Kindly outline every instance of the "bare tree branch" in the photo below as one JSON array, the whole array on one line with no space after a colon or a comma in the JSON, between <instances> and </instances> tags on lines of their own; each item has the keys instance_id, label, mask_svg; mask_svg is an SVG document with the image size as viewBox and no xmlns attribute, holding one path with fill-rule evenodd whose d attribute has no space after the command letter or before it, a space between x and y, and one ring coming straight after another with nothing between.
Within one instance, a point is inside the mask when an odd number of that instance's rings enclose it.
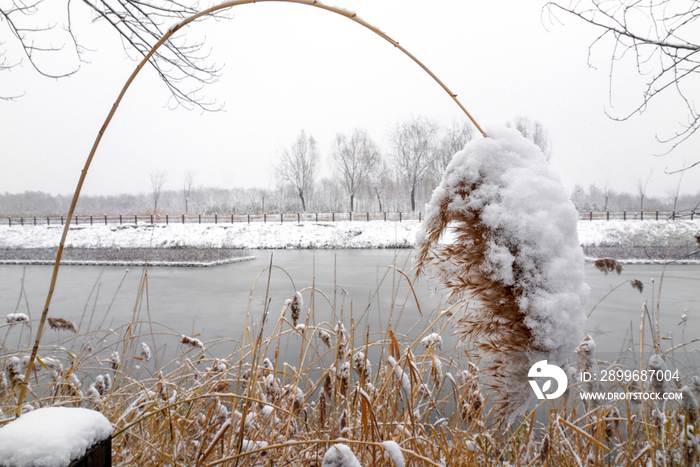
<instances>
[{"instance_id":1,"label":"bare tree branch","mask_svg":"<svg viewBox=\"0 0 700 467\"><path fill-rule=\"evenodd\" d=\"M53 78L62 78L76 73L84 62L83 53L90 48L79 42L74 33L72 0L63 0L64 14L51 19L51 23L47 24L42 16L44 5L55 17L56 4L37 0L27 3L20 0L10 0L7 5L0 6L0 30L7 28L14 40L12 44L0 42L0 71L17 65L21 62L9 63L2 59L5 49L13 47L19 50L33 68L42 75ZM172 0L81 0L83 4L93 11L96 21L103 21L118 33L127 54L138 60L142 59L152 47L168 30L170 24L176 23L198 12L198 4L193 0L187 4ZM209 51L204 48L203 42L184 38L184 32L165 43L152 57L149 62L169 89L175 104L190 108L197 107L207 110L217 110L221 108L216 102L203 100L199 93L203 86L217 80L220 75L220 68L210 62ZM65 69L56 71L54 59L52 66L43 64L42 57L58 53L72 55L61 62Z\"/></svg>"},{"instance_id":2,"label":"bare tree branch","mask_svg":"<svg viewBox=\"0 0 700 467\"><path fill-rule=\"evenodd\" d=\"M686 104L686 119L679 122L680 130L667 137L657 137L658 141L670 146L665 155L686 141L700 129L700 114L695 105L694 99L699 89L698 76L700 69L700 44L697 33L697 20L700 16L700 2L675 0L584 0L570 3L569 7L555 2L546 3L543 11L549 13L550 20L557 19L556 12L564 12L599 29L600 33L589 47L589 65L591 65L591 52L594 47L604 44L606 39L612 39L610 77L610 90L611 94L616 63L631 54L634 58L638 73L646 78L646 84L639 103L633 108L620 116L609 116L616 120L626 120L645 111L652 100L666 99L673 94Z\"/></svg>"}]
</instances>

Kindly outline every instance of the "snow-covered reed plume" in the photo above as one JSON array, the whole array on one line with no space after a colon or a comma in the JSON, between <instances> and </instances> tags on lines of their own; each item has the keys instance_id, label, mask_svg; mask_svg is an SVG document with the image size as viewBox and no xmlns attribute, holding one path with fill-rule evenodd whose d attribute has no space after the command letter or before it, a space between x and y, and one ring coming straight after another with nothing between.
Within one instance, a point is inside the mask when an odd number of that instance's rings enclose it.
<instances>
[{"instance_id":1,"label":"snow-covered reed plume","mask_svg":"<svg viewBox=\"0 0 700 467\"><path fill-rule=\"evenodd\" d=\"M151 357L152 357L150 348L149 347L146 343L142 343L141 346L141 355L147 362L150 361Z\"/></svg>"},{"instance_id":2,"label":"snow-covered reed plume","mask_svg":"<svg viewBox=\"0 0 700 467\"><path fill-rule=\"evenodd\" d=\"M6 318L7 318L7 323L12 325L15 324L21 323L23 324L30 325L30 321L28 316L26 314L22 313L9 313Z\"/></svg>"},{"instance_id":3,"label":"snow-covered reed plume","mask_svg":"<svg viewBox=\"0 0 700 467\"><path fill-rule=\"evenodd\" d=\"M301 309L303 306L303 299L301 293L297 291L291 299L287 299L284 304L283 311L290 307L293 326L296 327L300 316Z\"/></svg>"},{"instance_id":4,"label":"snow-covered reed plume","mask_svg":"<svg viewBox=\"0 0 700 467\"><path fill-rule=\"evenodd\" d=\"M193 348L199 348L203 352L205 351L205 347L203 343L198 339L190 337L185 335L181 335L181 338L180 343L184 345L187 345Z\"/></svg>"},{"instance_id":5,"label":"snow-covered reed plume","mask_svg":"<svg viewBox=\"0 0 700 467\"><path fill-rule=\"evenodd\" d=\"M477 299L481 306L459 320L457 328L462 340L470 340L483 358L482 368L493 376L494 401L503 419L514 416L531 394L527 380L527 371L534 362L547 359L549 363L561 364L582 338L585 319L583 308L590 289L584 282L584 257L577 236L577 213L558 177L551 169L540 149L513 129L500 128L488 130L489 138L475 139L454 156L426 209L426 219L416 238L416 266L419 272L431 266L434 274L449 291L452 301L467 295Z\"/></svg>"},{"instance_id":6,"label":"snow-covered reed plume","mask_svg":"<svg viewBox=\"0 0 700 467\"><path fill-rule=\"evenodd\" d=\"M49 327L54 330L67 330L77 334L77 329L74 323L68 320L61 318L48 318Z\"/></svg>"}]
</instances>

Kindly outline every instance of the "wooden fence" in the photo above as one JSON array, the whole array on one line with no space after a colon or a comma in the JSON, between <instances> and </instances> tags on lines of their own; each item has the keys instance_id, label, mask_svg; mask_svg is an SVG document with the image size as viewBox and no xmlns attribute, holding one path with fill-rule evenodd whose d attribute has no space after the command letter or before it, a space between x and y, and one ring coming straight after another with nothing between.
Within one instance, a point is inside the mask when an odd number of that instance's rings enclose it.
<instances>
[{"instance_id":1,"label":"wooden fence","mask_svg":"<svg viewBox=\"0 0 700 467\"><path fill-rule=\"evenodd\" d=\"M111 225L198 224L272 223L335 222L354 221L370 221L399 222L412 220L423 221L422 212L398 213L343 212L341 213L274 213L252 214L222 214L204 215L200 214L158 215L77 215L70 219L72 225ZM693 210L664 212L658 211L646 211L598 212L579 213L579 220L583 221L614 220L679 220L684 219L695 220L696 214ZM32 217L4 217L0 224L12 226L55 225L64 225L67 220L64 216L36 216Z\"/></svg>"},{"instance_id":2,"label":"wooden fence","mask_svg":"<svg viewBox=\"0 0 700 467\"><path fill-rule=\"evenodd\" d=\"M378 213L369 213L348 212L336 213L273 213L251 214L221 214L205 215L201 214L191 215L182 214L176 215L90 215L84 216L77 215L69 219L72 225L115 225L194 224L274 223L332 222L354 221L372 221L397 222L413 220L422 221L423 217L421 212L405 213L401 212L395 213L382 212ZM32 217L5 217L3 224L11 226L57 225L64 225L67 220L64 216L36 216Z\"/></svg>"}]
</instances>

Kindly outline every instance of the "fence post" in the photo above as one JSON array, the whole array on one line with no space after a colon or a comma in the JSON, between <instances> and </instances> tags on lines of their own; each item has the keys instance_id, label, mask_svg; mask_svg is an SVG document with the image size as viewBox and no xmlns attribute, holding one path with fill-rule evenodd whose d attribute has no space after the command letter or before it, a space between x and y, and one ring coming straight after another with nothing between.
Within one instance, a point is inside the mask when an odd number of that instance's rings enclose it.
<instances>
[{"instance_id":1,"label":"fence post","mask_svg":"<svg viewBox=\"0 0 700 467\"><path fill-rule=\"evenodd\" d=\"M349 219L352 223L353 218L352 220L352 211L350 211L349 214Z\"/></svg>"},{"instance_id":2,"label":"fence post","mask_svg":"<svg viewBox=\"0 0 700 467\"><path fill-rule=\"evenodd\" d=\"M298 223L300 223L300 213L297 213Z\"/></svg>"},{"instance_id":3,"label":"fence post","mask_svg":"<svg viewBox=\"0 0 700 467\"><path fill-rule=\"evenodd\" d=\"M656 219L658 222L659 213L658 209L656 212Z\"/></svg>"},{"instance_id":4,"label":"fence post","mask_svg":"<svg viewBox=\"0 0 700 467\"><path fill-rule=\"evenodd\" d=\"M283 214L284 213L280 212L280 222L283 223Z\"/></svg>"},{"instance_id":5,"label":"fence post","mask_svg":"<svg viewBox=\"0 0 700 467\"><path fill-rule=\"evenodd\" d=\"M8 226L12 227L10 226L12 226L12 222L11 217L8 217Z\"/></svg>"},{"instance_id":6,"label":"fence post","mask_svg":"<svg viewBox=\"0 0 700 467\"><path fill-rule=\"evenodd\" d=\"M388 221L387 220L387 214L385 210L384 215L384 222Z\"/></svg>"},{"instance_id":7,"label":"fence post","mask_svg":"<svg viewBox=\"0 0 700 467\"><path fill-rule=\"evenodd\" d=\"M215 224L218 224L218 214L215 214Z\"/></svg>"},{"instance_id":8,"label":"fence post","mask_svg":"<svg viewBox=\"0 0 700 467\"><path fill-rule=\"evenodd\" d=\"M185 222L185 216L186 215L182 214L182 223L184 226Z\"/></svg>"},{"instance_id":9,"label":"fence post","mask_svg":"<svg viewBox=\"0 0 700 467\"><path fill-rule=\"evenodd\" d=\"M644 220L644 211L642 211L644 210L640 211L640 220Z\"/></svg>"},{"instance_id":10,"label":"fence post","mask_svg":"<svg viewBox=\"0 0 700 467\"><path fill-rule=\"evenodd\" d=\"M247 214L247 219L249 225L250 223L250 214Z\"/></svg>"},{"instance_id":11,"label":"fence post","mask_svg":"<svg viewBox=\"0 0 700 467\"><path fill-rule=\"evenodd\" d=\"M623 211L623 220L627 221L626 220L626 211Z\"/></svg>"},{"instance_id":12,"label":"fence post","mask_svg":"<svg viewBox=\"0 0 700 467\"><path fill-rule=\"evenodd\" d=\"M610 217L610 212L608 211L606 211L606 220L609 221Z\"/></svg>"},{"instance_id":13,"label":"fence post","mask_svg":"<svg viewBox=\"0 0 700 467\"><path fill-rule=\"evenodd\" d=\"M153 223L154 219L153 214L151 214L150 217L150 222L152 226L154 222Z\"/></svg>"},{"instance_id":14,"label":"fence post","mask_svg":"<svg viewBox=\"0 0 700 467\"><path fill-rule=\"evenodd\" d=\"M61 226L65 225L64 224L64 217L62 216L60 216Z\"/></svg>"},{"instance_id":15,"label":"fence post","mask_svg":"<svg viewBox=\"0 0 700 467\"><path fill-rule=\"evenodd\" d=\"M694 210L695 209L691 210L691 214L690 219L692 221L694 217Z\"/></svg>"},{"instance_id":16,"label":"fence post","mask_svg":"<svg viewBox=\"0 0 700 467\"><path fill-rule=\"evenodd\" d=\"M20 217L20 225L23 226L24 226L23 219L23 217Z\"/></svg>"},{"instance_id":17,"label":"fence post","mask_svg":"<svg viewBox=\"0 0 700 467\"><path fill-rule=\"evenodd\" d=\"M235 223L234 222L234 214L231 214L231 224Z\"/></svg>"},{"instance_id":18,"label":"fence post","mask_svg":"<svg viewBox=\"0 0 700 467\"><path fill-rule=\"evenodd\" d=\"M122 216L120 213L119 218L119 222L121 226L122 223Z\"/></svg>"},{"instance_id":19,"label":"fence post","mask_svg":"<svg viewBox=\"0 0 700 467\"><path fill-rule=\"evenodd\" d=\"M399 212L399 217L401 223L402 221L402 214L403 213Z\"/></svg>"},{"instance_id":20,"label":"fence post","mask_svg":"<svg viewBox=\"0 0 700 467\"><path fill-rule=\"evenodd\" d=\"M34 225L36 226L37 225L36 216L34 216Z\"/></svg>"},{"instance_id":21,"label":"fence post","mask_svg":"<svg viewBox=\"0 0 700 467\"><path fill-rule=\"evenodd\" d=\"M370 216L368 211L367 213L367 220L369 223L370 220Z\"/></svg>"},{"instance_id":22,"label":"fence post","mask_svg":"<svg viewBox=\"0 0 700 467\"><path fill-rule=\"evenodd\" d=\"M266 223L266 213L263 214L264 219L264 223Z\"/></svg>"},{"instance_id":23,"label":"fence post","mask_svg":"<svg viewBox=\"0 0 700 467\"><path fill-rule=\"evenodd\" d=\"M201 223L201 214L198 215L198 221L200 225Z\"/></svg>"},{"instance_id":24,"label":"fence post","mask_svg":"<svg viewBox=\"0 0 700 467\"><path fill-rule=\"evenodd\" d=\"M318 222L318 214L316 211L315 216L315 221Z\"/></svg>"},{"instance_id":25,"label":"fence post","mask_svg":"<svg viewBox=\"0 0 700 467\"><path fill-rule=\"evenodd\" d=\"M594 220L593 219L593 211L590 211L589 218L590 221Z\"/></svg>"},{"instance_id":26,"label":"fence post","mask_svg":"<svg viewBox=\"0 0 700 467\"><path fill-rule=\"evenodd\" d=\"M167 226L169 223L169 217L167 213L165 217L166 223Z\"/></svg>"},{"instance_id":27,"label":"fence post","mask_svg":"<svg viewBox=\"0 0 700 467\"><path fill-rule=\"evenodd\" d=\"M422 214L423 213L419 212L419 222L422 222Z\"/></svg>"},{"instance_id":28,"label":"fence post","mask_svg":"<svg viewBox=\"0 0 700 467\"><path fill-rule=\"evenodd\" d=\"M335 222L335 214L336 213L332 212L332 221Z\"/></svg>"},{"instance_id":29,"label":"fence post","mask_svg":"<svg viewBox=\"0 0 700 467\"><path fill-rule=\"evenodd\" d=\"M137 218L137 215L136 213L134 217L135 224L136 226L138 222Z\"/></svg>"},{"instance_id":30,"label":"fence post","mask_svg":"<svg viewBox=\"0 0 700 467\"><path fill-rule=\"evenodd\" d=\"M675 220L675 211L676 210L672 211L672 220Z\"/></svg>"},{"instance_id":31,"label":"fence post","mask_svg":"<svg viewBox=\"0 0 700 467\"><path fill-rule=\"evenodd\" d=\"M50 219L48 215L47 218L47 226L50 225Z\"/></svg>"}]
</instances>

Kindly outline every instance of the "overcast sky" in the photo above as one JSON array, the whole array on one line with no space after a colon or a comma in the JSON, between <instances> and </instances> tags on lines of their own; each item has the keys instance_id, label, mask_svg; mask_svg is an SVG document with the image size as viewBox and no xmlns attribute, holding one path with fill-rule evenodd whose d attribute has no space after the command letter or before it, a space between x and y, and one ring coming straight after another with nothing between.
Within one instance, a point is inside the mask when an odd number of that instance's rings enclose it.
<instances>
[{"instance_id":1,"label":"overcast sky","mask_svg":"<svg viewBox=\"0 0 700 467\"><path fill-rule=\"evenodd\" d=\"M386 154L391 154L390 134L400 122L422 115L444 125L465 117L446 93L421 69L379 36L340 16L308 6L258 3L232 9L232 20L202 22L191 27L186 33L206 36L213 62L224 66L220 81L203 89L203 96L226 105L223 112L208 113L169 107L169 92L150 67L142 72L123 101L97 153L82 193L105 194L149 192L149 174L157 170L167 170L166 189L181 189L186 171L195 171L197 185L231 187L274 187L273 166L285 146L290 146L302 129L317 139L323 156L328 157L335 134L363 126ZM597 68L587 67L588 48L597 32L572 18L560 15L561 24L542 15L543 2L515 0L492 1L334 0L336 5L350 9L391 36L434 71L455 93L482 126L502 125L519 115L538 120L548 129L553 149L552 163L568 190L592 184L635 193L638 181L651 175L647 195L666 196L679 179L663 173L699 159L697 136L669 155L654 157L665 150L655 138L672 135L686 115L672 95L651 105L645 114L618 123L604 113L622 116L639 104L645 78L636 75L632 62L618 66L611 97L609 93L609 45L596 47L591 59ZM0 95L25 94L14 101L0 101L0 192L42 191L54 194L72 194L92 143L120 89L136 65L124 52L115 32L103 22L91 23L81 4L74 2L76 35L90 50L78 74L60 80L46 79L25 65L0 73ZM685 174L681 192L694 193L700 189L700 167ZM11 49L15 42L0 28L0 42Z\"/></svg>"}]
</instances>

